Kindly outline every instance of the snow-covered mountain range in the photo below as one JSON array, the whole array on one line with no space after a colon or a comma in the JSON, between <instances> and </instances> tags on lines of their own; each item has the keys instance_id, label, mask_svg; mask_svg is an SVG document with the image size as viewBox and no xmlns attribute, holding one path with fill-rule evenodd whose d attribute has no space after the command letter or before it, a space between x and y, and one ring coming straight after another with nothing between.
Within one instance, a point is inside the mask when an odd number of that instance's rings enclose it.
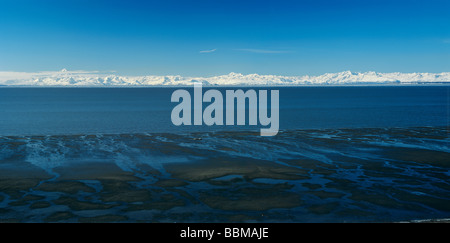
<instances>
[{"instance_id":1,"label":"snow-covered mountain range","mask_svg":"<svg viewBox=\"0 0 450 243\"><path fill-rule=\"evenodd\" d=\"M380 73L371 71L362 73L346 71L337 73L328 73L317 76L290 76L268 75L231 73L224 75L208 77L185 77L177 75L157 76L152 75L148 76L121 76L110 73L106 73L82 71L69 71L64 69L60 71L37 72L33 73L27 72L0 72L0 85L5 86L166 86L189 85L200 82L205 85L244 86L276 86L280 85L289 86L314 85L352 85L375 84L404 84L445 83L450 84L450 72L436 73Z\"/></svg>"}]
</instances>

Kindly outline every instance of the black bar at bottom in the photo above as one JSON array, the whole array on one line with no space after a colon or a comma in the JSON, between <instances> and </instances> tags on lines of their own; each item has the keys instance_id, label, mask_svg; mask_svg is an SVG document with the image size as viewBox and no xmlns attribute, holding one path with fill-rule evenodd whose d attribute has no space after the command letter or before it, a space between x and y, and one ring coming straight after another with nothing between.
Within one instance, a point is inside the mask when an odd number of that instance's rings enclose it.
<instances>
[{"instance_id":1,"label":"black bar at bottom","mask_svg":"<svg viewBox=\"0 0 450 243\"><path fill-rule=\"evenodd\" d=\"M309 224L301 223L136 223L86 224L80 223L58 224L40 224L27 223L23 224L0 224L4 237L12 236L22 238L30 237L34 239L44 236L65 241L69 240L77 242L96 241L104 242L109 239L113 239L117 242L137 242L141 243L154 242L196 242L203 241L208 242L215 241L238 242L243 240L247 241L274 242L335 242L339 240L362 242L374 241L399 240L404 241L409 238L416 239L424 236L429 242L433 239L442 239L446 237L445 224L416 224L368 223L358 224L354 223L344 224L322 223ZM16 232L24 232L19 234Z\"/></svg>"}]
</instances>

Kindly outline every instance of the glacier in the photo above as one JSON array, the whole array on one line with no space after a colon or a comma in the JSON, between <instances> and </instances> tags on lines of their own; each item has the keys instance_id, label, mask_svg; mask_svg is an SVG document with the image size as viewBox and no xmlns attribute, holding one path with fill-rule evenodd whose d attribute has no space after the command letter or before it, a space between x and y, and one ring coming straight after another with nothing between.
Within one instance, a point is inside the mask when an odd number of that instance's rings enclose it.
<instances>
[{"instance_id":1,"label":"glacier","mask_svg":"<svg viewBox=\"0 0 450 243\"><path fill-rule=\"evenodd\" d=\"M270 75L231 73L224 75L205 77L186 77L178 75L170 75L160 76L156 75L136 76L131 76L117 75L110 72L103 73L96 71L70 71L66 69L58 71L26 72L16 72L0 71L0 86L94 86L98 87L107 86L187 86L197 83L201 83L207 86L297 86L320 85L371 85L390 84L394 85L399 84L450 84L450 72L434 73L403 73L399 72L387 73L383 73L371 71L365 72L355 72L347 71L335 73L327 73L322 75L314 76L307 75L301 76L292 76Z\"/></svg>"}]
</instances>

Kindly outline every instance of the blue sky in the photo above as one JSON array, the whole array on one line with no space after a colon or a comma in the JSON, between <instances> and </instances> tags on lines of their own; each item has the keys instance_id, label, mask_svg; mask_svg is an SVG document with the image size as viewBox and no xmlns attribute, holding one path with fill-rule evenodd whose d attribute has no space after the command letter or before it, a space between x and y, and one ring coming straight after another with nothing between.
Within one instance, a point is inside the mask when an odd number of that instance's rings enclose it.
<instances>
[{"instance_id":1,"label":"blue sky","mask_svg":"<svg viewBox=\"0 0 450 243\"><path fill-rule=\"evenodd\" d=\"M450 1L446 0L388 0L356 0L328 1L323 0L295 1L280 0L276 1L193 0L189 1L165 0L160 1L68 0L62 1L0 0L0 71L24 71L29 72L58 69L113 71L123 75L163 75L208 76L226 74L230 72L288 75L316 75L347 70L358 72L370 71L385 72L450 72Z\"/></svg>"}]
</instances>

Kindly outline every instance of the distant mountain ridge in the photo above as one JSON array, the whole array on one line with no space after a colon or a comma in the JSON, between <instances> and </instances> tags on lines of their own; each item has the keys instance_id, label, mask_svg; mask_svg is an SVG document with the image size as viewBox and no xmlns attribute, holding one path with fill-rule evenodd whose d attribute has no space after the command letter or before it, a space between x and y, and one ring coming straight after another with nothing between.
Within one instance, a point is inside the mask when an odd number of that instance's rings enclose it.
<instances>
[{"instance_id":1,"label":"distant mountain ridge","mask_svg":"<svg viewBox=\"0 0 450 243\"><path fill-rule=\"evenodd\" d=\"M0 72L0 86L169 86L190 85L201 82L205 85L220 86L293 86L316 85L353 85L376 84L411 84L434 83L446 83L450 84L450 72L434 73L402 73L398 72L390 73L380 73L372 71L366 72L355 72L347 71L335 73L328 73L316 76L292 76L268 75L231 73L224 75L208 77L185 77L178 75L173 75L159 76L155 75L141 76L122 76L109 73L103 74L98 72L78 71L70 71L65 68L60 71L38 72L33 73L23 72Z\"/></svg>"}]
</instances>

